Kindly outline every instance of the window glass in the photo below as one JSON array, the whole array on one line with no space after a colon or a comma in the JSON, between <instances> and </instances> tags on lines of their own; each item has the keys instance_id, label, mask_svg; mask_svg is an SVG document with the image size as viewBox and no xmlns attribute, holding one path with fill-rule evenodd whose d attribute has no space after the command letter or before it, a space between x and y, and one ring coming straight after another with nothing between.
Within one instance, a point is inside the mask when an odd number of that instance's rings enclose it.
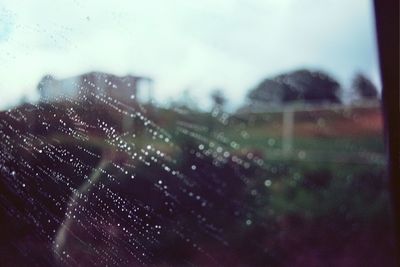
<instances>
[{"instance_id":1,"label":"window glass","mask_svg":"<svg viewBox=\"0 0 400 267\"><path fill-rule=\"evenodd\" d=\"M372 3L368 1L274 1L270 0L174 1L49 1L5 1L0 2L0 198L0 255L3 266L394 266L394 238L388 197L380 104L381 88Z\"/></svg>"}]
</instances>

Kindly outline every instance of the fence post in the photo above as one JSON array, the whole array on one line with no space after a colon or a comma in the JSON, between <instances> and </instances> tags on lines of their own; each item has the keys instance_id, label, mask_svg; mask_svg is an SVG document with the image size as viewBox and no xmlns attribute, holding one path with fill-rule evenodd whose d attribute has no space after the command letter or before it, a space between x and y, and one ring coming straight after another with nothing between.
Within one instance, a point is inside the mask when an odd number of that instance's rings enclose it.
<instances>
[{"instance_id":1,"label":"fence post","mask_svg":"<svg viewBox=\"0 0 400 267\"><path fill-rule=\"evenodd\" d=\"M293 133L294 115L294 111L292 107L285 107L283 112L282 131L282 147L283 153L287 154L291 152L292 152L293 146Z\"/></svg>"}]
</instances>

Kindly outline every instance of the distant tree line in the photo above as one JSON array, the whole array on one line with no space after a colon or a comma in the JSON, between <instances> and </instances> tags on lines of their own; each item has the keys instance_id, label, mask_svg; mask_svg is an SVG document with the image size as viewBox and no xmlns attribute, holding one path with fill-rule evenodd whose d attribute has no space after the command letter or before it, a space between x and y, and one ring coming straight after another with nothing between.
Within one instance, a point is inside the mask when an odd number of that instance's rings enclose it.
<instances>
[{"instance_id":1,"label":"distant tree line","mask_svg":"<svg viewBox=\"0 0 400 267\"><path fill-rule=\"evenodd\" d=\"M247 94L247 98L251 104L258 105L274 105L278 106L284 104L297 102L306 103L342 103L341 97L342 89L341 84L328 74L322 71L313 71L305 69L301 69L287 73L281 74L271 78L266 78ZM358 99L376 99L378 96L378 91L371 81L362 74L357 74L354 78L350 89L352 93Z\"/></svg>"}]
</instances>

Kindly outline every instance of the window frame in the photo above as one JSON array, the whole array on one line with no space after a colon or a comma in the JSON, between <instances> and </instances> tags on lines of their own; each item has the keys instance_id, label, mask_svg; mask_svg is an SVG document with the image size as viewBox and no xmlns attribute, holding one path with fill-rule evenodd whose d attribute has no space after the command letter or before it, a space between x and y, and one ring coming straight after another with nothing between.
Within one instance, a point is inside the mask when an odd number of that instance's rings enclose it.
<instances>
[{"instance_id":1,"label":"window frame","mask_svg":"<svg viewBox=\"0 0 400 267\"><path fill-rule=\"evenodd\" d=\"M399 95L399 2L394 0L374 0L374 6L377 38L380 68L382 83L382 105L384 124L384 133L387 162L388 185L391 196L392 207L395 230L395 235L397 244L397 259L400 264L400 168L399 120L400 116Z\"/></svg>"}]
</instances>

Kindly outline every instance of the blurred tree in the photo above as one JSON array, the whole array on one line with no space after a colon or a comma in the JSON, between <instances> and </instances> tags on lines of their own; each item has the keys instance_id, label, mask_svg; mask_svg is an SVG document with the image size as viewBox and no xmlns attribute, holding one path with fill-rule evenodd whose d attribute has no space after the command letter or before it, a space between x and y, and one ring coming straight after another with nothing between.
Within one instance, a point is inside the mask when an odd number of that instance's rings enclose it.
<instances>
[{"instance_id":1,"label":"blurred tree","mask_svg":"<svg viewBox=\"0 0 400 267\"><path fill-rule=\"evenodd\" d=\"M185 88L177 100L174 101L170 101L170 107L184 109L188 111L198 111L199 109L198 102L194 100L191 89L189 88Z\"/></svg>"},{"instance_id":2,"label":"blurred tree","mask_svg":"<svg viewBox=\"0 0 400 267\"><path fill-rule=\"evenodd\" d=\"M263 81L253 90L249 92L248 96L249 100L253 103L262 102L264 102L272 104L281 104L284 98L284 95L288 88L286 88L285 84L279 82L273 79L268 78Z\"/></svg>"},{"instance_id":3,"label":"blurred tree","mask_svg":"<svg viewBox=\"0 0 400 267\"><path fill-rule=\"evenodd\" d=\"M221 89L216 89L212 91L211 96L211 97L213 101L214 107L218 107L221 108L225 105L226 101L226 99Z\"/></svg>"},{"instance_id":4,"label":"blurred tree","mask_svg":"<svg viewBox=\"0 0 400 267\"><path fill-rule=\"evenodd\" d=\"M378 91L374 84L364 75L361 73L357 73L353 79L351 88L353 93L357 96L358 99L377 99L378 97Z\"/></svg>"},{"instance_id":5,"label":"blurred tree","mask_svg":"<svg viewBox=\"0 0 400 267\"><path fill-rule=\"evenodd\" d=\"M303 100L304 102L308 102L317 103L322 102L341 103L340 99L338 95L341 89L339 83L335 79L331 77L326 73L322 71L299 70L290 73L281 75L276 78L279 81L285 84L289 87L291 91L287 92L286 95L285 102L296 100Z\"/></svg>"},{"instance_id":6,"label":"blurred tree","mask_svg":"<svg viewBox=\"0 0 400 267\"><path fill-rule=\"evenodd\" d=\"M211 92L210 96L212 100L213 104L211 108L211 116L209 117L208 124L208 129L209 133L213 132L215 127L215 123L216 123L213 118L218 117L220 117L219 120L226 120L226 118L224 119L221 117L223 116L225 117L224 106L227 100L226 99L221 89L215 89Z\"/></svg>"},{"instance_id":7,"label":"blurred tree","mask_svg":"<svg viewBox=\"0 0 400 267\"><path fill-rule=\"evenodd\" d=\"M338 82L323 71L298 70L288 73L279 75L271 79L269 78L263 81L254 89L249 92L248 97L251 103L260 103L277 104L288 103L296 101L300 101L308 103L319 103L323 102L340 103L339 93L341 88Z\"/></svg>"}]
</instances>

